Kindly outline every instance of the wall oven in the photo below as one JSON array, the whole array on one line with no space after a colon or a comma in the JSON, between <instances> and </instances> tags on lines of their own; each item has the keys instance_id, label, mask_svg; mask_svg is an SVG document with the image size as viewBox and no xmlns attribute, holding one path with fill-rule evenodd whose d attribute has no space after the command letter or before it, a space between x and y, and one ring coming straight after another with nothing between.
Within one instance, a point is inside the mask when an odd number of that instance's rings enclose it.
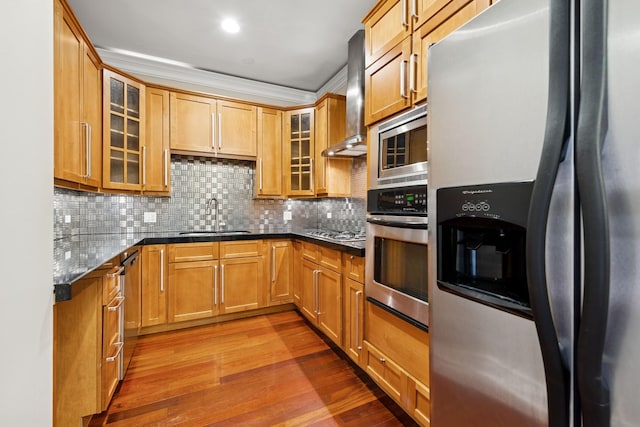
<instances>
[{"instance_id":1,"label":"wall oven","mask_svg":"<svg viewBox=\"0 0 640 427\"><path fill-rule=\"evenodd\" d=\"M368 300L389 310L419 327L424 329L428 328L429 307L427 289L427 243L428 223L426 199L428 189L424 185L369 190L367 202L366 249L366 293Z\"/></svg>"},{"instance_id":2,"label":"wall oven","mask_svg":"<svg viewBox=\"0 0 640 427\"><path fill-rule=\"evenodd\" d=\"M398 115L371 128L370 139L372 147L369 163L370 188L374 189L383 188L391 188L403 185L427 185L427 163L428 159L427 144L427 117L426 104Z\"/></svg>"}]
</instances>

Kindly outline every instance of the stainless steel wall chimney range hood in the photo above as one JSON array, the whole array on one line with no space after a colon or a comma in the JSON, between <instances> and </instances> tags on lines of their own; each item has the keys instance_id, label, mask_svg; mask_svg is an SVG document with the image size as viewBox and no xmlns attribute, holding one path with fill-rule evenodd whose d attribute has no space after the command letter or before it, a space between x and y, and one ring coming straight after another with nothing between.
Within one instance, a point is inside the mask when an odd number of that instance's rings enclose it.
<instances>
[{"instance_id":1,"label":"stainless steel wall chimney range hood","mask_svg":"<svg viewBox=\"0 0 640 427\"><path fill-rule=\"evenodd\" d=\"M346 131L347 139L324 150L321 154L326 157L355 157L365 155L367 151L366 138L366 129L364 123L364 76L365 72L364 37L364 30L359 30L352 37L348 43L347 81L346 104Z\"/></svg>"}]
</instances>

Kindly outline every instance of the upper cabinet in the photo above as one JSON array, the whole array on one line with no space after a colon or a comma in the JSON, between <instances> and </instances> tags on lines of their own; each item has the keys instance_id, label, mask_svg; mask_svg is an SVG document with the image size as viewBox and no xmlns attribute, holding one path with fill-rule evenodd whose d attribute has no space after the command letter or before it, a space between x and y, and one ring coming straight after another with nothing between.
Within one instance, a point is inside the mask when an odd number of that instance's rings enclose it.
<instances>
[{"instance_id":1,"label":"upper cabinet","mask_svg":"<svg viewBox=\"0 0 640 427\"><path fill-rule=\"evenodd\" d=\"M142 172L142 184L144 192L165 195L170 194L170 145L169 94L167 90L150 87L146 87L146 136L142 146L143 163Z\"/></svg>"},{"instance_id":2,"label":"upper cabinet","mask_svg":"<svg viewBox=\"0 0 640 427\"><path fill-rule=\"evenodd\" d=\"M284 116L284 167L285 191L287 197L350 197L351 193L350 185L352 160L348 158L326 158L321 155L323 150L345 139L345 97L340 95L328 94L319 99L314 108L305 108L286 112Z\"/></svg>"},{"instance_id":3,"label":"upper cabinet","mask_svg":"<svg viewBox=\"0 0 640 427\"><path fill-rule=\"evenodd\" d=\"M255 160L257 155L256 131L257 119L257 108L253 105L201 96L175 92L170 92L170 117L171 129L170 146L172 151L180 153L232 158Z\"/></svg>"},{"instance_id":4,"label":"upper cabinet","mask_svg":"<svg viewBox=\"0 0 640 427\"><path fill-rule=\"evenodd\" d=\"M57 0L54 4L54 174L56 184L79 188L98 189L101 184L102 137L101 96L102 91L100 61L70 10Z\"/></svg>"},{"instance_id":5,"label":"upper cabinet","mask_svg":"<svg viewBox=\"0 0 640 427\"><path fill-rule=\"evenodd\" d=\"M314 166L315 192L317 196L340 197L350 197L351 193L350 186L350 178L352 162L351 158L328 158L321 155L323 150L344 140L346 133L345 126L346 104L345 97L340 95L327 94L318 101L315 108L315 161Z\"/></svg>"},{"instance_id":6,"label":"upper cabinet","mask_svg":"<svg viewBox=\"0 0 640 427\"><path fill-rule=\"evenodd\" d=\"M142 165L145 124L144 118L145 104L145 88L143 84L132 79L108 70L103 71L103 92L104 96L103 113L104 124L103 147L103 187L108 189L137 190L142 190Z\"/></svg>"},{"instance_id":7,"label":"upper cabinet","mask_svg":"<svg viewBox=\"0 0 640 427\"><path fill-rule=\"evenodd\" d=\"M278 110L260 107L257 108L257 154L255 192L257 197L274 198L280 198L284 196L283 187L283 152L282 129L282 112Z\"/></svg>"},{"instance_id":8,"label":"upper cabinet","mask_svg":"<svg viewBox=\"0 0 640 427\"><path fill-rule=\"evenodd\" d=\"M314 156L315 152L314 141L315 132L314 121L314 108L303 108L305 109L294 110L286 112L284 122L284 132L285 136L283 142L284 146L285 166L286 194L290 196L315 196L314 179Z\"/></svg>"},{"instance_id":9,"label":"upper cabinet","mask_svg":"<svg viewBox=\"0 0 640 427\"><path fill-rule=\"evenodd\" d=\"M442 39L490 5L490 0L381 0L364 19L365 33L365 123L369 125L424 101L427 97L427 65L428 47Z\"/></svg>"}]
</instances>

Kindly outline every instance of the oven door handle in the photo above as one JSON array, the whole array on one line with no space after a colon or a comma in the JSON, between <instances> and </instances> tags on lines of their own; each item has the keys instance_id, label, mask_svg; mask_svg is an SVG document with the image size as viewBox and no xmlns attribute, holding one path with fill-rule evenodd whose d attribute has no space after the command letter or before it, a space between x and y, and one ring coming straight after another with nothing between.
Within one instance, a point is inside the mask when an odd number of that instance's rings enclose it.
<instances>
[{"instance_id":1,"label":"oven door handle","mask_svg":"<svg viewBox=\"0 0 640 427\"><path fill-rule=\"evenodd\" d=\"M369 217L366 221L373 224L394 227L398 228L417 229L428 229L428 223L425 218L425 220L409 220L405 219L396 221L377 217Z\"/></svg>"}]
</instances>

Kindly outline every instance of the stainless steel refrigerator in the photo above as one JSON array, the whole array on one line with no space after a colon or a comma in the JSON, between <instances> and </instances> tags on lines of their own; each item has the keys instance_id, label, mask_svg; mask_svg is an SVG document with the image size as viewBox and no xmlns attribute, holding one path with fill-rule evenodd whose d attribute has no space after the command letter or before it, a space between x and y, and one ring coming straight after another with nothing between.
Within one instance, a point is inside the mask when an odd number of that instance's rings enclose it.
<instances>
[{"instance_id":1,"label":"stainless steel refrigerator","mask_svg":"<svg viewBox=\"0 0 640 427\"><path fill-rule=\"evenodd\" d=\"M433 427L496 426L640 426L640 253L640 1L633 0L501 0L428 50L428 143L429 273L430 317L431 422Z\"/></svg>"}]
</instances>

